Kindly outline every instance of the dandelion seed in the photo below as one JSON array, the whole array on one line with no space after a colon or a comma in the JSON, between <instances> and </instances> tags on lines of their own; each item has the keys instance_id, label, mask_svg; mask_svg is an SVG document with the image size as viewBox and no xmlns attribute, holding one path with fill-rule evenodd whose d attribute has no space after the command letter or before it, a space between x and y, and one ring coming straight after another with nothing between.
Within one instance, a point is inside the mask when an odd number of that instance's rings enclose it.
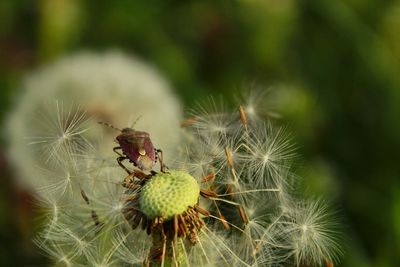
<instances>
[{"instance_id":1,"label":"dandelion seed","mask_svg":"<svg viewBox=\"0 0 400 267\"><path fill-rule=\"evenodd\" d=\"M272 126L272 124L266 124L258 127L250 133L251 136L243 146L249 154L246 155L244 160L251 165L250 169L254 175L252 175L252 182L260 183L260 187L276 185L279 184L281 172L290 167L294 157L294 147L289 137L288 138L284 128L279 128L276 131Z\"/></svg>"},{"instance_id":2,"label":"dandelion seed","mask_svg":"<svg viewBox=\"0 0 400 267\"><path fill-rule=\"evenodd\" d=\"M337 262L339 257L342 253L340 246L339 224L333 215L328 212L326 205L320 201L314 201L297 205L290 211L282 216L278 222L274 225L275 237L281 240L281 246L285 247L286 257L292 256L295 265L298 266L305 264L313 266L323 264L327 262Z\"/></svg>"},{"instance_id":3,"label":"dandelion seed","mask_svg":"<svg viewBox=\"0 0 400 267\"><path fill-rule=\"evenodd\" d=\"M210 137L225 137L229 132L232 128L233 118L231 114L224 111L226 109L222 103L222 99L218 105L213 98L210 98L206 105L198 105L197 108L192 110L191 114L194 119L194 121L190 126L196 129L205 136Z\"/></svg>"},{"instance_id":4,"label":"dandelion seed","mask_svg":"<svg viewBox=\"0 0 400 267\"><path fill-rule=\"evenodd\" d=\"M44 242L37 240L35 240L36 245L45 253L50 257L54 259L55 263L58 264L69 267L74 265L74 258L71 256L65 254L65 249L58 245L54 242Z\"/></svg>"},{"instance_id":5,"label":"dandelion seed","mask_svg":"<svg viewBox=\"0 0 400 267\"><path fill-rule=\"evenodd\" d=\"M261 88L251 88L253 89L241 91L241 95L236 97L237 104L243 106L243 110L247 115L249 122L250 123L262 121L266 118L280 118L280 115L276 112L275 107L274 98L272 94L273 89L266 90Z\"/></svg>"},{"instance_id":6,"label":"dandelion seed","mask_svg":"<svg viewBox=\"0 0 400 267\"><path fill-rule=\"evenodd\" d=\"M71 165L74 166L78 157L84 152L86 153L91 149L91 145L84 134L88 129L88 118L84 112L78 107L65 108L63 103L55 102L55 113L49 113L56 115L53 117L47 117L48 111L41 111L38 115L38 120L32 123L38 125L32 129L38 129L37 135L27 137L28 143L29 145L33 145L38 151L38 155L45 157L43 160L46 165L67 166ZM52 109L54 108L46 104L45 109Z\"/></svg>"}]
</instances>

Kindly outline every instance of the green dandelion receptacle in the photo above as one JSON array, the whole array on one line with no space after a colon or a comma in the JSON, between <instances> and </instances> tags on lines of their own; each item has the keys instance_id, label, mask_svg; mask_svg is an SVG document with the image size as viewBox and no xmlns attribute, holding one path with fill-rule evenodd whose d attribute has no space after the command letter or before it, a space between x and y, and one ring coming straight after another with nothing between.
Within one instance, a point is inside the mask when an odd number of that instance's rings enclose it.
<instances>
[{"instance_id":1,"label":"green dandelion receptacle","mask_svg":"<svg viewBox=\"0 0 400 267\"><path fill-rule=\"evenodd\" d=\"M198 201L200 194L200 188L196 180L189 174L187 172L174 170L166 173L160 173L151 178L143 188L140 197L140 206L142 211L148 218L153 219L160 216L166 220L172 219L174 215L178 215L181 214L189 208L187 207L194 207Z\"/></svg>"}]
</instances>

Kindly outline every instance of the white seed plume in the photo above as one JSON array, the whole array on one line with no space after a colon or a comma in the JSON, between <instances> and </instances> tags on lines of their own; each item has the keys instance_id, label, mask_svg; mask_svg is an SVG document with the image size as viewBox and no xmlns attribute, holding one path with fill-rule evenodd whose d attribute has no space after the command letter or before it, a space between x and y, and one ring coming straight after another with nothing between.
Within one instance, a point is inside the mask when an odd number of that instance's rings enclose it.
<instances>
[{"instance_id":1,"label":"white seed plume","mask_svg":"<svg viewBox=\"0 0 400 267\"><path fill-rule=\"evenodd\" d=\"M44 141L29 146L40 145L42 157L37 160L43 167L41 172L48 184L41 187L41 200L48 204L48 221L39 235L36 242L56 263L71 266L100 266L145 265L152 260L161 266L274 266L307 264L313 266L337 261L341 251L335 222L322 202L303 202L292 196L294 175L291 168L294 151L292 143L287 137L283 128L276 128L270 123L264 123L257 119L247 120L242 108L232 113L220 108L212 101L213 110L200 109L200 114L192 112L193 119L185 125L182 135L180 127L175 129L176 135L185 137L181 139L174 157L165 156L164 160L170 170L179 169L193 176L200 187L199 202L187 216L183 223L177 222L178 227L190 226L179 232L167 222L163 225L166 235L157 235L156 218L149 224L140 205L125 205L142 197L139 183L130 188L122 187L127 175L117 164L109 143L95 137L100 133L108 131L96 124L92 115L74 122L70 144L82 142L77 149L64 151L44 148L55 146L54 142L35 134L35 139ZM63 112L79 119L83 111L77 111L78 107L64 105ZM146 180L136 179L137 182L149 183L153 177L147 176ZM50 160L55 160L54 164L45 164L46 160L51 154ZM56 129L60 124L48 124ZM51 176L64 178L51 180ZM57 116L62 112L58 109Z\"/></svg>"}]
</instances>

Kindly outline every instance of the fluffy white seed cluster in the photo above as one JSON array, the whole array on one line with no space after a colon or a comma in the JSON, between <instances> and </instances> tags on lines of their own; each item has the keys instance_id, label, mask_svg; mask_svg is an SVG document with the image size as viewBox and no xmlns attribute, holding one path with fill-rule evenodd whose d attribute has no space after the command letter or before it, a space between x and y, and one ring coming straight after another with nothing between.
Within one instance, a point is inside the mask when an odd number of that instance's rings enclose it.
<instances>
[{"instance_id":1,"label":"fluffy white seed cluster","mask_svg":"<svg viewBox=\"0 0 400 267\"><path fill-rule=\"evenodd\" d=\"M229 112L212 100L208 104L201 106L193 111L188 123L186 146L181 150L184 160L177 164L190 172L196 177L203 177L211 173L215 173L215 178L209 182L198 181L205 188L215 188L218 195L213 202L204 203L217 221L226 222L225 229L229 228L228 234L222 238L219 234L227 234L222 230L209 227L210 232L206 232L205 236L213 236L226 245L216 257L221 261L221 265L244 266L331 266L338 261L342 252L341 247L340 224L322 200L303 199L294 188L298 178L292 171L293 160L296 155L293 143L285 128L261 119L254 99L248 98L236 112ZM262 102L260 93L258 101ZM223 259L226 254L230 255Z\"/></svg>"},{"instance_id":2,"label":"fluffy white seed cluster","mask_svg":"<svg viewBox=\"0 0 400 267\"><path fill-rule=\"evenodd\" d=\"M153 266L208 266L332 266L341 254L337 224L322 201L301 200L293 189L295 178L291 171L294 148L284 128L277 127L271 122L261 120L254 107L240 106L238 110L228 111L211 101L210 105L204 105L193 111L190 117L183 124L183 130L177 126L173 129L175 136L180 136L179 143L175 143L179 151L172 155L165 155L164 162L172 173L176 169L195 178L201 193L198 204L203 210L200 216L204 225L191 232L191 239L175 238L171 255L165 253L160 261L149 263ZM35 242L48 254L56 266L140 266L148 263L154 252L154 237L139 227L133 230L130 222L124 216L124 205L126 201L126 190L123 186L126 173L117 163L113 154L110 134L100 134L109 131L97 123L90 110L63 101L50 103L40 108L41 117L35 122L33 114L25 113L24 127L33 127L28 132L29 147L24 150L32 171L31 175L40 181L41 198L46 209L46 223ZM148 130L151 137L165 135L165 129ZM158 148L164 149L163 141L153 141ZM133 193L127 197L134 199L141 196ZM175 141L165 139L166 147ZM124 111L119 118L131 115ZM142 120L151 125L152 121L146 121L146 113Z\"/></svg>"}]
</instances>

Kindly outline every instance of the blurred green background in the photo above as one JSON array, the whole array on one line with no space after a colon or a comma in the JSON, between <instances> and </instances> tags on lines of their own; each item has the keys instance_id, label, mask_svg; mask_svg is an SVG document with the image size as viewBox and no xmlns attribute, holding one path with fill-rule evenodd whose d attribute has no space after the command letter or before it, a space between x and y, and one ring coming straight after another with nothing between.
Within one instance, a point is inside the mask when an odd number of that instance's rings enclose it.
<instances>
[{"instance_id":1,"label":"blurred green background","mask_svg":"<svg viewBox=\"0 0 400 267\"><path fill-rule=\"evenodd\" d=\"M20 88L21 79L32 69L75 51L85 50L100 51L116 48L138 55L158 68L169 80L187 107L209 95L222 96L233 106L233 93L246 88L271 88L269 96L282 117L282 123L288 124L299 147L300 160L298 172L304 179L304 190L310 194L322 195L337 207L345 225L346 253L340 266L400 266L400 20L400 1L364 0L323 0L307 1L284 0L202 1L194 2L172 1L146 1L4 0L0 2L0 123L4 120L13 103L12 98ZM14 185L13 176L2 149L0 159L0 266L46 265L46 261L31 242L38 224L36 207L30 193ZM1 139L2 148L8 141Z\"/></svg>"}]
</instances>

